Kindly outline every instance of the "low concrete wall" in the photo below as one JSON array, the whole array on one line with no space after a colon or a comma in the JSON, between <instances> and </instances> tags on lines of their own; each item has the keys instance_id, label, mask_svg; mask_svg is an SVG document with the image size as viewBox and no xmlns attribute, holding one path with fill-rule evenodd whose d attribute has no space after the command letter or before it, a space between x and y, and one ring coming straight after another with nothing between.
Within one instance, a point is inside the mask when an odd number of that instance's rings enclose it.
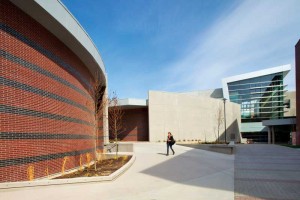
<instances>
[{"instance_id":1,"label":"low concrete wall","mask_svg":"<svg viewBox=\"0 0 300 200\"><path fill-rule=\"evenodd\" d=\"M233 145L213 145L209 146L209 151L217 152L219 153L230 154L234 154L235 152L235 146Z\"/></svg>"},{"instance_id":2,"label":"low concrete wall","mask_svg":"<svg viewBox=\"0 0 300 200\"><path fill-rule=\"evenodd\" d=\"M219 153L228 154L230 155L235 153L235 145L217 144L192 144L178 143L178 145L180 145L203 150L215 152Z\"/></svg>"},{"instance_id":3,"label":"low concrete wall","mask_svg":"<svg viewBox=\"0 0 300 200\"><path fill-rule=\"evenodd\" d=\"M133 143L118 143L118 152L134 152L134 150ZM105 148L107 151L108 152L116 152L117 146L115 143L109 143L111 144L107 144L106 143Z\"/></svg>"}]
</instances>

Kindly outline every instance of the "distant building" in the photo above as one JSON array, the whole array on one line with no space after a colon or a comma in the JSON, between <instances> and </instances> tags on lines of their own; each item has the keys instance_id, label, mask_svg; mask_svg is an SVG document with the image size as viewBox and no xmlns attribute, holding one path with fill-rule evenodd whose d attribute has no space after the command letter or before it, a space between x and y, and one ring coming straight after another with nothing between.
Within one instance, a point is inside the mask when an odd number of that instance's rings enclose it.
<instances>
[{"instance_id":1,"label":"distant building","mask_svg":"<svg viewBox=\"0 0 300 200\"><path fill-rule=\"evenodd\" d=\"M149 99L139 103L135 100L129 99L120 101L125 110L124 122L126 127L130 126L122 136L124 141L136 141L145 140L149 137L149 141L163 141L168 131L174 132L180 140L194 140L196 139L212 141L216 139L215 135L216 131L216 117L217 109L223 109L223 100L227 98L226 105L226 114L227 132L226 139L240 141L244 138L251 142L274 143L289 143L291 139L290 133L295 129L296 102L294 91L287 91L284 82L284 78L291 69L290 65L281 66L225 78L222 80L223 88L208 90L178 93L174 93L157 91L149 91ZM223 129L220 139L224 140L224 135L225 131ZM224 124L220 125L224 129Z\"/></svg>"},{"instance_id":2,"label":"distant building","mask_svg":"<svg viewBox=\"0 0 300 200\"><path fill-rule=\"evenodd\" d=\"M118 105L123 107L122 108L124 114L122 118L122 125L123 125L121 133L117 136L121 141L149 141L149 130L148 103L146 100L136 99L121 99L118 101ZM114 140L114 136L110 134L110 140Z\"/></svg>"},{"instance_id":3,"label":"distant building","mask_svg":"<svg viewBox=\"0 0 300 200\"><path fill-rule=\"evenodd\" d=\"M281 66L264 70L256 71L254 72L226 78L223 79L223 96L233 102L237 103L241 105L241 112L242 122L259 122L265 119L274 119L283 118L284 114L284 98L286 90L285 89L286 85L284 85L283 80L286 75L291 69L290 65L284 65L286 66Z\"/></svg>"},{"instance_id":4,"label":"distant building","mask_svg":"<svg viewBox=\"0 0 300 200\"><path fill-rule=\"evenodd\" d=\"M196 93L179 93L156 91L149 91L149 95L148 100L126 99L121 99L119 104L123 109L125 113L123 119L124 125L124 129L118 138L124 141L140 141L163 142L166 140L169 130L173 134L177 141L190 141L212 142L217 141L224 142L226 137L226 142L232 141L241 142L240 127L240 107L238 104L227 101L224 105L223 99L217 99L206 96L210 92L208 91L203 96ZM224 106L226 107L226 135L225 133L224 110ZM220 120L218 122L218 116Z\"/></svg>"},{"instance_id":5,"label":"distant building","mask_svg":"<svg viewBox=\"0 0 300 200\"><path fill-rule=\"evenodd\" d=\"M253 72L225 78L222 80L224 97L232 102L237 103L241 105L241 127L242 137L245 138L251 139L256 142L269 142L268 134L270 134L268 128L263 124L263 120L278 119L283 119L285 115L285 111L286 103L285 99L287 90L284 82L284 78L291 69L291 65L284 65L278 67L270 68ZM281 133L286 136L276 141L286 143L289 139L289 134L285 133L286 134ZM274 138L271 139L275 142Z\"/></svg>"},{"instance_id":6,"label":"distant building","mask_svg":"<svg viewBox=\"0 0 300 200\"><path fill-rule=\"evenodd\" d=\"M229 141L241 142L240 127L240 105L238 104L227 101L224 103L222 99L217 99L199 95L188 94L156 91L149 91L148 110L149 108L149 141L162 141L166 140L167 134L169 131L173 133L174 137L178 140L183 141L194 141L198 140L202 142ZM223 120L225 116L226 121Z\"/></svg>"}]
</instances>

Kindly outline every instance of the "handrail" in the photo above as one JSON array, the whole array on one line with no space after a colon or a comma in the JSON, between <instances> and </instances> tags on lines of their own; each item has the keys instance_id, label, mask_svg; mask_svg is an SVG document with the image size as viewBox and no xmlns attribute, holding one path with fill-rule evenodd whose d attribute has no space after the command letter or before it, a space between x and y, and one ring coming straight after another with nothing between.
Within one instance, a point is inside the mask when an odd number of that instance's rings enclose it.
<instances>
[{"instance_id":1,"label":"handrail","mask_svg":"<svg viewBox=\"0 0 300 200\"><path fill-rule=\"evenodd\" d=\"M109 147L107 148L106 148L108 152L111 152L112 149L117 146L117 143L111 143L113 144L110 143L108 144L104 144L104 147Z\"/></svg>"}]
</instances>

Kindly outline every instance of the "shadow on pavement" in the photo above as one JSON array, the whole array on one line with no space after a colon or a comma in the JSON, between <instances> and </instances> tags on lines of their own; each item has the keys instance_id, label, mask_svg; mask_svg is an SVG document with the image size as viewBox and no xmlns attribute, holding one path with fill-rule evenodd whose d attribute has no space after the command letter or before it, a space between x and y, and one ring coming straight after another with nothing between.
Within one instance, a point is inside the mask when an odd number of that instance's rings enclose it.
<instances>
[{"instance_id":1,"label":"shadow on pavement","mask_svg":"<svg viewBox=\"0 0 300 200\"><path fill-rule=\"evenodd\" d=\"M166 156L166 153L156 153L160 155Z\"/></svg>"},{"instance_id":2,"label":"shadow on pavement","mask_svg":"<svg viewBox=\"0 0 300 200\"><path fill-rule=\"evenodd\" d=\"M234 160L232 155L227 155L204 151L196 149L192 149L184 147L180 147L190 149L183 153L168 156L166 161L144 170L140 172L142 173L161 178L177 183L191 185L200 187L215 188L213 189L233 191L233 172ZM177 152L175 146L174 150ZM177 148L180 148L178 145Z\"/></svg>"},{"instance_id":3,"label":"shadow on pavement","mask_svg":"<svg viewBox=\"0 0 300 200\"><path fill-rule=\"evenodd\" d=\"M234 191L235 200L252 199L291 199L295 200L299 199L300 193L300 150L284 147L277 145L258 144L244 145L236 145L236 152L235 156L222 154L196 149L192 149L174 156L170 155L165 161L140 172L142 173L171 181L178 184L189 185L205 188L205 190L215 190L215 192Z\"/></svg>"}]
</instances>

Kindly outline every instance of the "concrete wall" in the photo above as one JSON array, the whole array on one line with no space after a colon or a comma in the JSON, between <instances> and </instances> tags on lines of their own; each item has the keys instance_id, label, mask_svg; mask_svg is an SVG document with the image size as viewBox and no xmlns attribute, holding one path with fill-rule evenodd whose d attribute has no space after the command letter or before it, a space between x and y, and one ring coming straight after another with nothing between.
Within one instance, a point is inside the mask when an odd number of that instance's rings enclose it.
<instances>
[{"instance_id":1,"label":"concrete wall","mask_svg":"<svg viewBox=\"0 0 300 200\"><path fill-rule=\"evenodd\" d=\"M185 92L181 93L184 94L190 94L204 97L211 98L222 99L223 97L223 92L222 88L216 88L218 89L204 90L199 91Z\"/></svg>"},{"instance_id":2,"label":"concrete wall","mask_svg":"<svg viewBox=\"0 0 300 200\"><path fill-rule=\"evenodd\" d=\"M285 100L289 100L290 104L290 108L285 108L284 111L285 111L284 116L287 117L296 116L296 91L289 91L285 93L286 97L285 96Z\"/></svg>"},{"instance_id":3,"label":"concrete wall","mask_svg":"<svg viewBox=\"0 0 300 200\"><path fill-rule=\"evenodd\" d=\"M222 100L210 98L201 97L194 95L175 93L153 91L149 91L149 141L162 141L166 140L169 130L173 134L176 140L187 140L216 141L218 136L217 119L218 110L220 107L223 115L223 109L224 105ZM226 101L226 112L227 142L232 138L231 134L234 134L235 140L240 142L240 105ZM220 140L224 140L224 123L221 124L219 136Z\"/></svg>"}]
</instances>

